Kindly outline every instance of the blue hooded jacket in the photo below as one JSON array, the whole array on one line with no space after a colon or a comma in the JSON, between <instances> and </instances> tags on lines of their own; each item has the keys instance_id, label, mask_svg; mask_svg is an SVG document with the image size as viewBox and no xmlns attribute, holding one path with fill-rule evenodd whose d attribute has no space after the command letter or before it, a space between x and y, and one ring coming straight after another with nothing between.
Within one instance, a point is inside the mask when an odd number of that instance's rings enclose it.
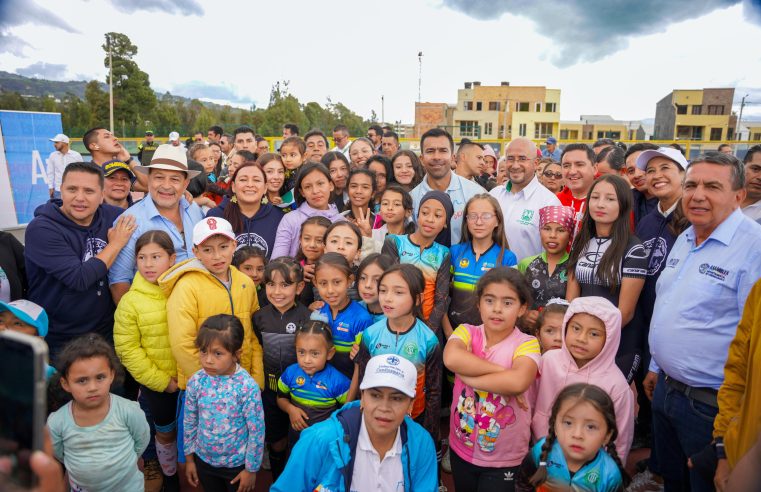
<instances>
[{"instance_id":1,"label":"blue hooded jacket","mask_svg":"<svg viewBox=\"0 0 761 492\"><path fill-rule=\"evenodd\" d=\"M104 204L99 207L88 227L78 225L65 216L60 208L61 200L52 200L36 209L35 216L26 229L24 254L27 274L29 282L28 299L42 306L49 315L49 332L45 338L50 348L51 355L55 355L66 342L75 337L90 332L97 332L112 341L114 305L109 288L106 263L95 257L107 244L107 234L115 219L124 211L120 208Z\"/></svg>"},{"instance_id":2,"label":"blue hooded jacket","mask_svg":"<svg viewBox=\"0 0 761 492\"><path fill-rule=\"evenodd\" d=\"M354 401L333 413L329 419L304 430L292 452L284 471L270 489L271 492L350 492L350 486L353 470L353 453L357 445L361 422L360 401ZM433 441L427 431L406 415L400 429L402 444L402 466L404 474L405 492L438 492L438 483L436 454Z\"/></svg>"},{"instance_id":3,"label":"blue hooded jacket","mask_svg":"<svg viewBox=\"0 0 761 492\"><path fill-rule=\"evenodd\" d=\"M254 216L250 218L242 216L242 230L235 230L236 236L237 248L245 246L252 246L264 250L266 258L269 259L274 247L275 239L280 222L284 216L283 212L279 209L270 204L263 204ZM225 197L220 205L208 211L205 217L215 217L224 218L225 209L230 205L229 197Z\"/></svg>"}]
</instances>

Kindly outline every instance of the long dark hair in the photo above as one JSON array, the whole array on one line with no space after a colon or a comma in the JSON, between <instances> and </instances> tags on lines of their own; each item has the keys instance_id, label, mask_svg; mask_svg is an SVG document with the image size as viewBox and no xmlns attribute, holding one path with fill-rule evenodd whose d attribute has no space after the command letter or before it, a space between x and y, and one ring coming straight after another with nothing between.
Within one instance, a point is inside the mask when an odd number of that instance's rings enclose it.
<instances>
[{"instance_id":1,"label":"long dark hair","mask_svg":"<svg viewBox=\"0 0 761 492\"><path fill-rule=\"evenodd\" d=\"M232 226L233 230L237 235L244 231L244 218L234 194L233 197L227 204L223 213L223 218L229 222ZM231 188L241 170L248 168L257 168L262 174L265 185L264 192L266 196L266 184L267 178L262 166L255 162L249 161L245 161L242 165L237 168L232 176L230 184Z\"/></svg>"},{"instance_id":2,"label":"long dark hair","mask_svg":"<svg viewBox=\"0 0 761 492\"><path fill-rule=\"evenodd\" d=\"M415 152L408 150L399 150L391 157L391 174L387 178L387 183L396 183L402 186L409 186L410 190L416 187L423 179L425 175L425 171L419 158ZM397 182L393 170L393 164L398 157L403 155L407 156L410 160L412 164L414 172L412 182L408 185L402 185Z\"/></svg>"},{"instance_id":3,"label":"long dark hair","mask_svg":"<svg viewBox=\"0 0 761 492\"><path fill-rule=\"evenodd\" d=\"M614 188L619 206L619 214L611 229L611 243L601 258L596 273L597 279L604 285L608 285L613 292L620 285L621 279L620 275L621 263L626 252L631 235L630 222L630 216L632 208L632 194L629 186L624 178L614 175L603 175L593 183L586 198L586 206L580 226L573 243L568 265L569 270L575 269L576 264L592 238L597 237L596 224L590 215L589 208L590 197L600 183L609 182Z\"/></svg>"},{"instance_id":4,"label":"long dark hair","mask_svg":"<svg viewBox=\"0 0 761 492\"><path fill-rule=\"evenodd\" d=\"M297 172L295 184L293 191L295 201L299 206L305 202L306 200L301 193L301 184L304 178L313 172L319 172L327 179L329 183L332 183L329 171L326 166L321 163L310 161L302 165Z\"/></svg>"},{"instance_id":5,"label":"long dark hair","mask_svg":"<svg viewBox=\"0 0 761 492\"><path fill-rule=\"evenodd\" d=\"M576 404L584 402L591 404L604 417L608 430L611 434L610 440L605 447L605 450L615 462L619 469L625 486L629 484L630 479L623 466L616 449L615 442L618 437L618 432L614 404L609 395L602 389L594 385L582 383L577 383L566 387L559 393L552 407L549 423L548 434L542 446L536 473L529 479L532 486L537 487L546 481L548 477L547 466L547 460L550 452L557 439L555 431L555 423L558 417L559 410L564 402L569 399L576 399Z\"/></svg>"},{"instance_id":6,"label":"long dark hair","mask_svg":"<svg viewBox=\"0 0 761 492\"><path fill-rule=\"evenodd\" d=\"M423 319L422 304L422 297L425 287L425 281L422 273L420 269L409 263L396 263L389 268L380 276L378 284L379 288L384 278L388 275L396 272L399 273L403 280L407 285L413 300L412 314L419 319Z\"/></svg>"}]
</instances>

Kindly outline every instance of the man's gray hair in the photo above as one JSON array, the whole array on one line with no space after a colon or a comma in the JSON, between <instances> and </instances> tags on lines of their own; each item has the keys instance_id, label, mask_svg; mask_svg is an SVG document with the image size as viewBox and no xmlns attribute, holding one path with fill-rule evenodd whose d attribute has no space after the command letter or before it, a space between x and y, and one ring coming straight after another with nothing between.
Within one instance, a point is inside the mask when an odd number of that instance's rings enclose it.
<instances>
[{"instance_id":1,"label":"man's gray hair","mask_svg":"<svg viewBox=\"0 0 761 492\"><path fill-rule=\"evenodd\" d=\"M731 182L732 190L736 191L742 189L745 185L745 171L743 163L733 155L726 154L713 151L702 154L690 161L687 167L687 171L692 166L699 163L709 163L723 166L727 166L731 168Z\"/></svg>"}]
</instances>

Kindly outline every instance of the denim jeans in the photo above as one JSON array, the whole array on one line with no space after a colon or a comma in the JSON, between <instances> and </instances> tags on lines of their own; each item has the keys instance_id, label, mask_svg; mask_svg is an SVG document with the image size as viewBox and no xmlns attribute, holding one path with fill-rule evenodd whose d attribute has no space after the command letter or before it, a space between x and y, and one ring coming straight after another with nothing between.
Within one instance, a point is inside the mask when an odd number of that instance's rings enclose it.
<instances>
[{"instance_id":1,"label":"denim jeans","mask_svg":"<svg viewBox=\"0 0 761 492\"><path fill-rule=\"evenodd\" d=\"M687 397L682 393L667 385L664 374L660 372L652 401L654 443L659 467L664 479L664 492L679 492L688 491L701 492L714 490L713 483L706 482L695 472L688 469L686 459L702 450L712 441L713 421L719 409Z\"/></svg>"}]
</instances>

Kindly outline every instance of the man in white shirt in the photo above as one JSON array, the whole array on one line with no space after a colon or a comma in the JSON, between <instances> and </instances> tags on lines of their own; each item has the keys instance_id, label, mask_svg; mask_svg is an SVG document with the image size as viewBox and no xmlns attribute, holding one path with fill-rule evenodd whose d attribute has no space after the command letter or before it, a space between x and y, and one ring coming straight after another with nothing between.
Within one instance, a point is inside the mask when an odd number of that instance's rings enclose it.
<instances>
[{"instance_id":1,"label":"man in white shirt","mask_svg":"<svg viewBox=\"0 0 761 492\"><path fill-rule=\"evenodd\" d=\"M413 218L416 222L420 202L424 195L432 190L439 190L448 194L452 202L454 213L449 225L451 229L450 234L452 245L461 242L461 234L464 208L468 200L478 194L487 192L481 186L452 172L451 167L453 160L454 143L450 134L446 130L435 128L425 132L421 138L421 159L426 175L419 185L414 188L410 194L413 200Z\"/></svg>"},{"instance_id":2,"label":"man in white shirt","mask_svg":"<svg viewBox=\"0 0 761 492\"><path fill-rule=\"evenodd\" d=\"M518 138L511 141L506 148L505 155L509 180L506 185L493 188L490 193L497 199L501 206L504 218L504 227L510 248L520 260L529 256L540 254L543 250L539 230L539 210L544 207L561 205L560 200L539 182L536 173L538 162L535 143L526 138Z\"/></svg>"},{"instance_id":3,"label":"man in white shirt","mask_svg":"<svg viewBox=\"0 0 761 492\"><path fill-rule=\"evenodd\" d=\"M749 148L744 158L745 176L745 184L746 196L741 205L742 212L747 216L756 221L761 221L761 145L755 145Z\"/></svg>"},{"instance_id":4,"label":"man in white shirt","mask_svg":"<svg viewBox=\"0 0 761 492\"><path fill-rule=\"evenodd\" d=\"M60 198L60 189L63 173L67 165L74 162L83 162L82 156L77 152L70 149L69 144L69 138L63 134L57 134L54 138L50 139L56 150L50 154L46 162L47 170L47 179L49 187L50 198Z\"/></svg>"},{"instance_id":5,"label":"man in white shirt","mask_svg":"<svg viewBox=\"0 0 761 492\"><path fill-rule=\"evenodd\" d=\"M343 153L347 160L350 160L349 151L352 141L351 143L348 127L344 125L337 125L333 130L333 136L335 147L330 150L333 151L337 151Z\"/></svg>"}]
</instances>

